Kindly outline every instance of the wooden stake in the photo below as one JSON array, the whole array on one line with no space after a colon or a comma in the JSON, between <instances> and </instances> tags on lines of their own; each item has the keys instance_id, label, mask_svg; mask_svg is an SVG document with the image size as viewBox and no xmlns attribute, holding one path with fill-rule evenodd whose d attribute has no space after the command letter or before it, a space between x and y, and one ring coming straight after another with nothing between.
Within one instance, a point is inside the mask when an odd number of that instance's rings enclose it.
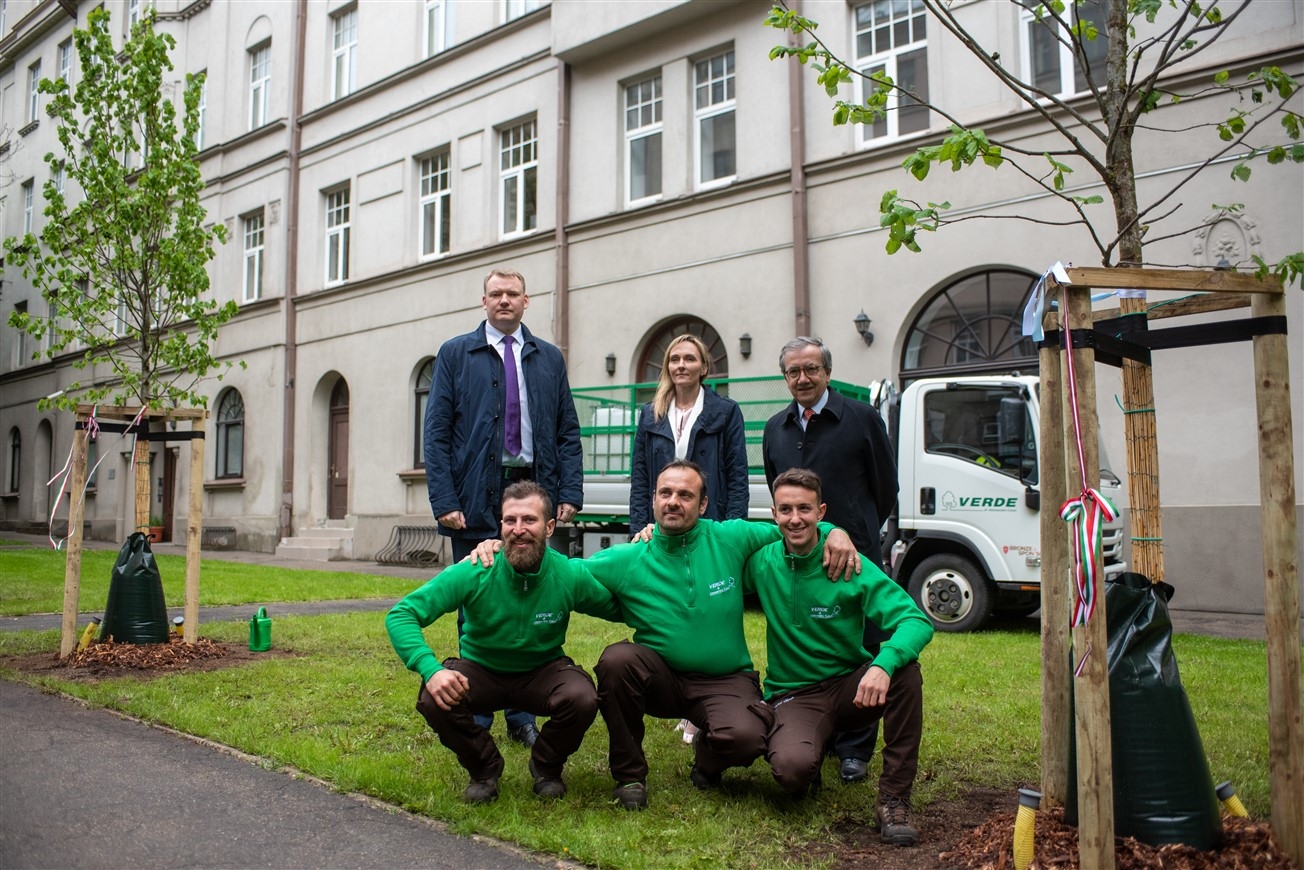
<instances>
[{"instance_id":1,"label":"wooden stake","mask_svg":"<svg viewBox=\"0 0 1304 870\"><path fill-rule=\"evenodd\" d=\"M1300 586L1293 458L1293 444L1287 342L1286 335L1264 335L1253 338L1253 348L1258 419L1268 681L1269 768L1273 834L1296 865L1304 868L1304 716L1301 703L1301 641L1299 629ZM1251 304L1253 317L1286 316L1285 297L1256 296Z\"/></svg>"},{"instance_id":2,"label":"wooden stake","mask_svg":"<svg viewBox=\"0 0 1304 870\"><path fill-rule=\"evenodd\" d=\"M1132 568L1156 583L1165 579L1162 543L1162 526L1158 463L1158 454L1152 368L1147 364L1125 359L1122 368L1123 403L1127 451L1127 472L1132 540ZM1145 300L1127 297L1119 301L1121 314L1145 318Z\"/></svg>"},{"instance_id":3,"label":"wooden stake","mask_svg":"<svg viewBox=\"0 0 1304 870\"><path fill-rule=\"evenodd\" d=\"M137 437L134 450L135 474L135 495L134 508L135 526L129 531L136 532L148 529L150 510L150 455L149 442L143 438ZM148 428L148 414L141 421L141 427Z\"/></svg>"},{"instance_id":4,"label":"wooden stake","mask_svg":"<svg viewBox=\"0 0 1304 870\"><path fill-rule=\"evenodd\" d=\"M191 422L191 430L200 434L190 441L189 500L188 504L187 525L186 581L183 635L186 643L194 643L198 636L202 522L202 507L205 443L203 436L206 428L205 418L201 416Z\"/></svg>"},{"instance_id":5,"label":"wooden stake","mask_svg":"<svg viewBox=\"0 0 1304 870\"><path fill-rule=\"evenodd\" d=\"M1042 348L1040 352L1040 467L1039 471L1041 564L1041 785L1044 808L1063 806L1067 796L1070 728L1071 719L1069 686L1071 670L1069 643L1070 608L1067 539L1058 511L1065 500L1064 447L1062 380L1063 353L1054 348Z\"/></svg>"},{"instance_id":6,"label":"wooden stake","mask_svg":"<svg viewBox=\"0 0 1304 870\"><path fill-rule=\"evenodd\" d=\"M77 624L79 609L79 597L83 531L84 505L84 492L87 479L87 429L74 428L71 460L72 464L69 497L68 521L69 525L66 556L64 601L61 626L60 659L66 659L74 651L78 641ZM78 422L83 422L85 418L78 414Z\"/></svg>"}]
</instances>

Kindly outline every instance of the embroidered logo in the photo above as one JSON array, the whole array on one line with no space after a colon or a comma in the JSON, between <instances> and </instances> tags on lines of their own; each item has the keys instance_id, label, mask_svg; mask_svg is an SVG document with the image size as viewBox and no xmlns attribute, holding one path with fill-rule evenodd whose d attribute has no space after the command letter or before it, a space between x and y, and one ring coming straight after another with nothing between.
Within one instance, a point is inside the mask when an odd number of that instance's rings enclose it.
<instances>
[{"instance_id":1,"label":"embroidered logo","mask_svg":"<svg viewBox=\"0 0 1304 870\"><path fill-rule=\"evenodd\" d=\"M540 612L535 615L533 624L536 626L545 625L553 625L559 623L563 620L565 614L561 612Z\"/></svg>"},{"instance_id":2,"label":"embroidered logo","mask_svg":"<svg viewBox=\"0 0 1304 870\"><path fill-rule=\"evenodd\" d=\"M714 582L709 585L709 595L712 597L727 593L736 588L737 584L735 578L731 576L728 578Z\"/></svg>"},{"instance_id":3,"label":"embroidered logo","mask_svg":"<svg viewBox=\"0 0 1304 870\"><path fill-rule=\"evenodd\" d=\"M812 605L810 615L812 619L831 619L841 615L841 609L840 605L826 606Z\"/></svg>"}]
</instances>

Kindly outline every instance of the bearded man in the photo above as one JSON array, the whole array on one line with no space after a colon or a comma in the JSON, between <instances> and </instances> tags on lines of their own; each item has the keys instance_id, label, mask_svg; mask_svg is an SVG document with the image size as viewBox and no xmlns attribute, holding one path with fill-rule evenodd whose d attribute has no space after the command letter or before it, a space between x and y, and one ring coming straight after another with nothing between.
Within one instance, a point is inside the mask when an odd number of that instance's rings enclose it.
<instances>
[{"instance_id":1,"label":"bearded man","mask_svg":"<svg viewBox=\"0 0 1304 870\"><path fill-rule=\"evenodd\" d=\"M571 612L579 612L619 622L621 611L610 592L594 580L582 562L569 560L546 545L555 525L551 500L544 489L531 481L508 485L503 495L501 532L505 557L487 568L467 561L454 564L396 604L385 619L392 645L404 664L422 678L416 707L445 746L454 752L471 779L463 798L473 804L495 800L504 760L489 732L474 719L510 706L548 719L531 748L529 767L536 796L561 799L567 791L561 774L566 760L576 751L598 712L598 695L592 678L562 652ZM459 656L440 661L421 631L442 616L459 612L465 613Z\"/></svg>"}]
</instances>

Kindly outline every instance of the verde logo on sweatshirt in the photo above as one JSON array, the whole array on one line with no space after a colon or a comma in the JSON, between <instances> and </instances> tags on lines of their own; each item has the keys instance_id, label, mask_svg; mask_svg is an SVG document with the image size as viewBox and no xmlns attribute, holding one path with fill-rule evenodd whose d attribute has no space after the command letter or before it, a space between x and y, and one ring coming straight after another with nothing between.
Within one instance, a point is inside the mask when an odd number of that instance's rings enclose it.
<instances>
[{"instance_id":1,"label":"verde logo on sweatshirt","mask_svg":"<svg viewBox=\"0 0 1304 870\"><path fill-rule=\"evenodd\" d=\"M536 626L545 625L552 625L561 622L565 615L563 612L540 612L535 615L533 624Z\"/></svg>"},{"instance_id":2,"label":"verde logo on sweatshirt","mask_svg":"<svg viewBox=\"0 0 1304 870\"><path fill-rule=\"evenodd\" d=\"M714 597L729 592L736 588L737 583L734 577L731 576L722 580L715 581L709 585L709 596Z\"/></svg>"},{"instance_id":3,"label":"verde logo on sweatshirt","mask_svg":"<svg viewBox=\"0 0 1304 870\"><path fill-rule=\"evenodd\" d=\"M841 615L841 610L840 605L827 606L813 605L811 608L810 615L812 619L831 619Z\"/></svg>"}]
</instances>

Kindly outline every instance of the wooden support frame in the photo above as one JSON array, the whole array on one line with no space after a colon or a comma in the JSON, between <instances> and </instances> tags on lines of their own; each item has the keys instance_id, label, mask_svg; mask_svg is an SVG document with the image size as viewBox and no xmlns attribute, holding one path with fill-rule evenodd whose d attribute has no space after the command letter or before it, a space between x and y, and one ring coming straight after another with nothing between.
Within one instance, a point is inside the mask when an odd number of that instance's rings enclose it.
<instances>
[{"instance_id":1,"label":"wooden support frame","mask_svg":"<svg viewBox=\"0 0 1304 870\"><path fill-rule=\"evenodd\" d=\"M1271 822L1275 838L1295 863L1304 867L1304 752L1304 712L1301 698L1300 591L1287 337L1282 334L1265 334L1253 338L1254 379L1258 417L1268 683ZM1150 319L1243 307L1249 302L1254 317L1285 317L1285 294L1280 280L1222 271L1087 268L1068 270L1068 282L1050 287L1065 290L1070 301L1065 326L1072 329L1139 309L1131 299L1114 311L1090 312L1089 294L1092 289L1121 288L1206 293L1211 295L1178 300L1151 309L1139 308ZM1103 814L1090 789L1113 788L1109 742L1090 730L1101 729L1109 737L1107 675L1104 684L1105 718L1100 720L1096 683L1088 664L1085 699L1081 677L1076 684L1079 771L1080 855L1082 866L1112 866L1112 811ZM1042 351L1043 405L1043 596L1055 585L1064 585L1068 570L1065 528L1055 532L1044 518L1057 504L1047 486L1066 477L1072 492L1077 454L1067 449L1064 433L1048 429L1068 416L1068 389L1055 384L1047 392L1046 374L1058 375L1061 352L1049 347ZM1048 623L1065 624L1066 613L1053 596L1043 610L1043 724L1043 787L1053 800L1063 794L1068 756L1058 748L1068 732L1068 682L1053 672L1066 667L1070 656L1061 631ZM1096 452L1094 362L1075 364L1080 414L1089 410L1090 424L1083 416L1082 440L1093 456ZM1075 651L1093 641L1094 633L1080 638L1074 629ZM1096 775L1103 770L1110 775L1090 786L1082 774ZM1105 633L1103 610L1094 619L1103 644ZM1057 401L1066 408L1063 419L1046 406ZM1057 328L1059 317L1047 316L1047 328ZM1102 841L1110 851L1107 860L1098 850ZM1050 449L1059 445L1059 455L1052 458Z\"/></svg>"},{"instance_id":2,"label":"wooden support frame","mask_svg":"<svg viewBox=\"0 0 1304 870\"><path fill-rule=\"evenodd\" d=\"M76 410L77 423L73 439L64 599L61 627L60 658L67 658L76 648L79 604L84 513L84 493L87 477L87 431L84 427L93 414L99 419L130 422L140 414L140 409L113 406L101 407L80 404ZM147 411L141 419L156 422L189 421L191 446L186 549L185 606L184 641L192 644L197 638L202 520L202 491L207 409L171 409L164 411ZM137 530L148 523L148 469L149 447L147 440L139 439L135 445L136 476L145 475L146 488L136 487L133 503L134 524Z\"/></svg>"}]
</instances>

